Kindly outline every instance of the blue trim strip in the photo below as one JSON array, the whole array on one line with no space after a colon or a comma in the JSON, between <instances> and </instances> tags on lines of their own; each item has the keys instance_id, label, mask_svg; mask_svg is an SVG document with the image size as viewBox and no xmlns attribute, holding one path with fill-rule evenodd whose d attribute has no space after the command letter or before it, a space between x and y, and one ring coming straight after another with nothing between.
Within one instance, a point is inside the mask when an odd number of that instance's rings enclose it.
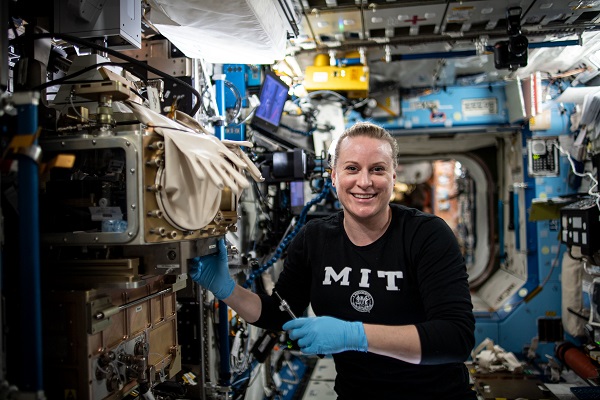
<instances>
[{"instance_id":1,"label":"blue trim strip","mask_svg":"<svg viewBox=\"0 0 600 400\"><path fill-rule=\"evenodd\" d=\"M226 100L225 93L225 75L215 79L216 102L217 104L219 115L225 118L226 113L226 109L225 100ZM221 122L214 125L215 131L215 135L221 140L225 140L225 121Z\"/></svg>"},{"instance_id":2,"label":"blue trim strip","mask_svg":"<svg viewBox=\"0 0 600 400\"><path fill-rule=\"evenodd\" d=\"M219 301L219 308L218 312L219 316L219 323L218 327L219 337L220 370L219 381L220 386L229 386L231 378L230 363L229 329L228 306L223 301Z\"/></svg>"},{"instance_id":3,"label":"blue trim strip","mask_svg":"<svg viewBox=\"0 0 600 400\"><path fill-rule=\"evenodd\" d=\"M504 260L505 256L504 232L504 203L502 200L498 200L498 231L499 253L500 261Z\"/></svg>"},{"instance_id":4,"label":"blue trim strip","mask_svg":"<svg viewBox=\"0 0 600 400\"><path fill-rule=\"evenodd\" d=\"M520 237L519 214L519 199L518 190L515 189L513 193L513 204L514 204L512 217L514 222L515 242L515 247L518 252L520 249Z\"/></svg>"},{"instance_id":5,"label":"blue trim strip","mask_svg":"<svg viewBox=\"0 0 600 400\"><path fill-rule=\"evenodd\" d=\"M18 180L19 194L18 198L19 220L19 257L20 279L21 350L23 360L29 360L23 364L18 384L19 389L28 392L39 392L43 390L41 288L40 248L39 205L39 174L38 165L34 159L24 155L18 155ZM31 93L29 98L21 104L17 105L17 133L23 135L35 135L38 128L37 101ZM36 140L33 145L38 145Z\"/></svg>"}]
</instances>

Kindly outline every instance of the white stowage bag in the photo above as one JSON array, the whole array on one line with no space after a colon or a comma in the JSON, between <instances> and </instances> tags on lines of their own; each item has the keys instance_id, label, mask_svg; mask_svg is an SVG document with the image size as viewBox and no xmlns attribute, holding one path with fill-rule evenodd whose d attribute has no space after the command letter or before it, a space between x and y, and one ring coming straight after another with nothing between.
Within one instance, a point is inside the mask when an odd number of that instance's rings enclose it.
<instances>
[{"instance_id":1,"label":"white stowage bag","mask_svg":"<svg viewBox=\"0 0 600 400\"><path fill-rule=\"evenodd\" d=\"M284 58L286 53L287 32L285 24L272 0L149 0L150 9L145 16L155 28L189 58L199 58L214 64L232 63L247 64L271 64Z\"/></svg>"},{"instance_id":2,"label":"white stowage bag","mask_svg":"<svg viewBox=\"0 0 600 400\"><path fill-rule=\"evenodd\" d=\"M165 153L165 163L160 178L161 189L157 196L159 207L168 221L177 228L184 230L197 230L206 226L213 220L219 209L223 189L228 186L234 194L238 196L250 185L243 171L247 170L256 181L263 181L259 170L243 152L240 146L253 146L250 142L221 141L214 136L195 132L183 125L136 103L127 102L128 105L141 123L153 127L156 132L164 137Z\"/></svg>"}]
</instances>

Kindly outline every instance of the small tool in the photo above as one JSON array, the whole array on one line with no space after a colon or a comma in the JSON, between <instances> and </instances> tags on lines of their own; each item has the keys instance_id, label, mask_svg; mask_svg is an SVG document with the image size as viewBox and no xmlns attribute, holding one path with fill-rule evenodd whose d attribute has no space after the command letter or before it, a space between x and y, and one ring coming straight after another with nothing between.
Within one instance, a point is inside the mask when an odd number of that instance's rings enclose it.
<instances>
[{"instance_id":1,"label":"small tool","mask_svg":"<svg viewBox=\"0 0 600 400\"><path fill-rule=\"evenodd\" d=\"M273 290L273 292L279 300L280 304L279 308L281 311L285 311L290 315L292 319L297 319L297 318L291 309L289 305L279 294L276 290Z\"/></svg>"},{"instance_id":2,"label":"small tool","mask_svg":"<svg viewBox=\"0 0 600 400\"><path fill-rule=\"evenodd\" d=\"M297 319L297 318L291 309L288 303L281 297L277 291L273 289L273 295L274 293L280 302L279 308L281 311L285 311L289 314L292 319ZM288 339L288 347L290 348L292 347L292 343ZM324 354L318 354L319 359L320 358L324 358Z\"/></svg>"}]
</instances>

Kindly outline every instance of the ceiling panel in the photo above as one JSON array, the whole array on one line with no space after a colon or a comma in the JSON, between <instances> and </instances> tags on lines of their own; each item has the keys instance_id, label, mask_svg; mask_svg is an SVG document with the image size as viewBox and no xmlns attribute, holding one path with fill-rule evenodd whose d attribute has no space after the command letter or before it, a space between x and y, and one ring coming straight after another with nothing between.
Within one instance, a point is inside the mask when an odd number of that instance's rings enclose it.
<instances>
[{"instance_id":1,"label":"ceiling panel","mask_svg":"<svg viewBox=\"0 0 600 400\"><path fill-rule=\"evenodd\" d=\"M365 17L365 26L368 38L377 37L371 33L385 31L384 35L378 37L396 37L405 32L410 35L418 35L421 31L420 27L426 27L429 33L436 33L441 23L445 8L444 4L438 4L427 8L419 6L405 7L372 8L364 13Z\"/></svg>"},{"instance_id":2,"label":"ceiling panel","mask_svg":"<svg viewBox=\"0 0 600 400\"><path fill-rule=\"evenodd\" d=\"M529 63L556 61L556 54L562 54L560 49L549 49L567 44L571 46L585 33L600 31L600 0L530 0L520 1L508 0L436 1L426 0L418 1L302 0L305 16L302 26L303 35L296 50L303 66L310 64L316 52L342 54L363 48L371 71L371 78L374 83L393 81L401 87L420 87L432 84L449 85L466 76L485 76L484 80L495 81L511 75L516 76L519 72L495 69L493 49L494 44L508 40L507 10L512 7L520 7L521 14L520 29L529 42ZM537 66L528 65L524 70L530 70L536 66L543 70L543 65ZM542 53L552 53L554 58L543 57ZM563 66L572 60L563 60L559 65Z\"/></svg>"}]
</instances>

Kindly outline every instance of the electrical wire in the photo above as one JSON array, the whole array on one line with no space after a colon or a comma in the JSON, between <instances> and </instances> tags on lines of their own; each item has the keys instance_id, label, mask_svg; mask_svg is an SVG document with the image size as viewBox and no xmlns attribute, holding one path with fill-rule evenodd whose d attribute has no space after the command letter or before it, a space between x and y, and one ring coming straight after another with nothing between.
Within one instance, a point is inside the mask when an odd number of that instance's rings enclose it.
<instances>
[{"instance_id":1,"label":"electrical wire","mask_svg":"<svg viewBox=\"0 0 600 400\"><path fill-rule=\"evenodd\" d=\"M292 380L281 378L282 382L294 385L296 385L300 383L300 379L294 368L294 365L287 359L284 361L290 373L294 379Z\"/></svg>"},{"instance_id":2,"label":"electrical wire","mask_svg":"<svg viewBox=\"0 0 600 400\"><path fill-rule=\"evenodd\" d=\"M240 126L248 122L253 116L257 108L258 107L254 107L248 114L245 119L238 123L233 125L235 127Z\"/></svg>"},{"instance_id":3,"label":"electrical wire","mask_svg":"<svg viewBox=\"0 0 600 400\"><path fill-rule=\"evenodd\" d=\"M311 92L309 94L301 98L294 100L294 104L300 102L300 100L305 99L309 99L314 97L318 95L325 95L325 94L334 96L345 102L348 102L348 99L342 95L336 92L329 90L319 90Z\"/></svg>"},{"instance_id":4,"label":"electrical wire","mask_svg":"<svg viewBox=\"0 0 600 400\"><path fill-rule=\"evenodd\" d=\"M112 62L103 62L88 66L57 79L46 82L31 89L34 90L43 90L49 87L57 85L68 81L73 78L81 75L89 71L105 66L117 66L121 67L134 75L140 79L140 80L145 81L144 77L140 76L134 69L127 68L128 64L124 63L119 63L110 61ZM71 83L76 83L74 82L68 82Z\"/></svg>"},{"instance_id":5,"label":"electrical wire","mask_svg":"<svg viewBox=\"0 0 600 400\"><path fill-rule=\"evenodd\" d=\"M587 172L585 173L581 173L577 172L574 162L570 154L566 151L558 144L554 143L554 146L562 153L566 155L571 167L573 174L579 177L588 177L592 183L589 188L587 193L591 196L596 198L595 202L598 209L600 210L600 193L598 190L594 191L594 189L598 187L598 182L591 173Z\"/></svg>"},{"instance_id":6,"label":"electrical wire","mask_svg":"<svg viewBox=\"0 0 600 400\"><path fill-rule=\"evenodd\" d=\"M557 267L560 254L560 250L562 246L563 242L560 242L557 251L556 257L554 259L548 272L543 280L540 284L535 291L538 292L542 290L549 280L555 268ZM531 298L526 296L520 300L514 303L505 305L502 308L509 306L513 309L518 306L525 302L529 301Z\"/></svg>"},{"instance_id":7,"label":"electrical wire","mask_svg":"<svg viewBox=\"0 0 600 400\"><path fill-rule=\"evenodd\" d=\"M127 61L146 70L184 87L196 96L197 100L192 110L191 114L192 118L198 111L201 105L201 97L199 92L193 87L186 82L170 75L160 70L115 50L81 38L72 35L61 33L42 33L38 34L24 34L10 41L13 42L22 42L26 39L31 39L35 40L42 39L61 39L66 41L72 43L91 48L97 51L104 52L113 56Z\"/></svg>"},{"instance_id":8,"label":"electrical wire","mask_svg":"<svg viewBox=\"0 0 600 400\"><path fill-rule=\"evenodd\" d=\"M91 120L85 117L81 114L79 112L75 106L73 102L73 98L74 96L72 93L69 97L69 99L71 107L78 117L88 122L96 122Z\"/></svg>"},{"instance_id":9,"label":"electrical wire","mask_svg":"<svg viewBox=\"0 0 600 400\"><path fill-rule=\"evenodd\" d=\"M594 288L596 285L596 283L600 283L600 278L594 278L592 282L589 286L587 290L590 302L592 305L589 318L588 323L593 326L600 326L600 322L598 322L594 321L594 314L598 315L598 310L593 308L594 300Z\"/></svg>"},{"instance_id":10,"label":"electrical wire","mask_svg":"<svg viewBox=\"0 0 600 400\"><path fill-rule=\"evenodd\" d=\"M326 177L322 191L315 197L305 204L298 218L298 220L293 231L288 234L280 243L271 259L264 264L258 269L252 272L242 286L245 288L249 288L257 277L274 265L277 260L282 256L283 252L305 223L308 212L311 207L325 198L331 189L331 180Z\"/></svg>"},{"instance_id":11,"label":"electrical wire","mask_svg":"<svg viewBox=\"0 0 600 400\"><path fill-rule=\"evenodd\" d=\"M289 126L282 123L281 122L279 126L290 131L290 132L305 136L311 136L314 130L310 131L307 132L295 129Z\"/></svg>"},{"instance_id":12,"label":"electrical wire","mask_svg":"<svg viewBox=\"0 0 600 400\"><path fill-rule=\"evenodd\" d=\"M235 85L231 82L226 80L222 81L224 82L225 86L229 88L233 93L236 99L234 107L235 113L234 117L232 117L230 122L238 119L241 113L243 99L239 91Z\"/></svg>"},{"instance_id":13,"label":"electrical wire","mask_svg":"<svg viewBox=\"0 0 600 400\"><path fill-rule=\"evenodd\" d=\"M172 130L186 132L186 133L190 133L190 131L189 129L179 128L169 126L151 125L147 125L148 127L153 128L167 129Z\"/></svg>"}]
</instances>

